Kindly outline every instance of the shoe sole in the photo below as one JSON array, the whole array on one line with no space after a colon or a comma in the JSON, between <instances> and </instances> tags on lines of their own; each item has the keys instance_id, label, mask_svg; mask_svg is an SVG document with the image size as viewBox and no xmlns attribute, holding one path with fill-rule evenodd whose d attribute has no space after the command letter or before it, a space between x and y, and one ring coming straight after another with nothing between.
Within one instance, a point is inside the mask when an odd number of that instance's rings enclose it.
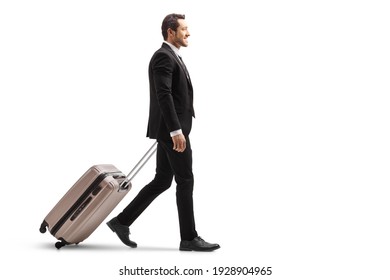
<instances>
[{"instance_id":1,"label":"shoe sole","mask_svg":"<svg viewBox=\"0 0 390 280\"><path fill-rule=\"evenodd\" d=\"M194 251L192 249L188 248L179 248L180 251Z\"/></svg>"},{"instance_id":2,"label":"shoe sole","mask_svg":"<svg viewBox=\"0 0 390 280\"><path fill-rule=\"evenodd\" d=\"M216 250L220 248L220 245L219 247L207 249L202 250L198 250L190 248L186 248L180 247L179 250L182 251L189 251L204 252L211 252Z\"/></svg>"}]
</instances>

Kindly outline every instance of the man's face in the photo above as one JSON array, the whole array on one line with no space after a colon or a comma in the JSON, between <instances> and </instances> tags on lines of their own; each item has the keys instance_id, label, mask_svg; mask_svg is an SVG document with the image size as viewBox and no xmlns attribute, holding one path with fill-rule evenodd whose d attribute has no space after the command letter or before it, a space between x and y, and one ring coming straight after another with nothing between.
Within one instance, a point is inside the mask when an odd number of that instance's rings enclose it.
<instances>
[{"instance_id":1,"label":"man's face","mask_svg":"<svg viewBox=\"0 0 390 280\"><path fill-rule=\"evenodd\" d=\"M177 29L178 30L171 32L173 33L172 40L172 44L176 46L178 48L183 47L187 47L188 45L188 38L190 35L190 33L188 31L188 27L185 20L183 19L179 19L178 21L179 25Z\"/></svg>"}]
</instances>

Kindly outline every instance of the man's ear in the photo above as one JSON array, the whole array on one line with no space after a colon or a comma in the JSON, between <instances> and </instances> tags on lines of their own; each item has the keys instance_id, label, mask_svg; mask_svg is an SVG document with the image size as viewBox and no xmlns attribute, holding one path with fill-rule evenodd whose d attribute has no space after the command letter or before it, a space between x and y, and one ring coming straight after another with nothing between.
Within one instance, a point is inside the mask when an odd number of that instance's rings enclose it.
<instances>
[{"instance_id":1,"label":"man's ear","mask_svg":"<svg viewBox=\"0 0 390 280\"><path fill-rule=\"evenodd\" d=\"M175 36L175 32L177 31L175 31L170 28L169 27L167 31L168 35L170 35L174 37Z\"/></svg>"}]
</instances>

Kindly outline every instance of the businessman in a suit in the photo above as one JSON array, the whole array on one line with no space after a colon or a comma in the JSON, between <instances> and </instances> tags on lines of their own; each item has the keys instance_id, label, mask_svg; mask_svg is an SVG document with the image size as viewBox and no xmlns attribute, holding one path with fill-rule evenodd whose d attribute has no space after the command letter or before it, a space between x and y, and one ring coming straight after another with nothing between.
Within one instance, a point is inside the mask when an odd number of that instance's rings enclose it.
<instances>
[{"instance_id":1,"label":"businessman in a suit","mask_svg":"<svg viewBox=\"0 0 390 280\"><path fill-rule=\"evenodd\" d=\"M193 88L188 71L179 53L180 47L188 47L188 39L190 35L184 15L170 14L164 18L162 25L162 33L164 40L161 48L155 52L151 59L149 66L150 99L149 118L147 133L147 137L158 140L156 173L153 180L145 186L127 207L116 217L111 220L107 224L118 236L125 245L135 248L137 244L129 239L129 227L150 204L159 195L170 187L174 177L177 185L176 196L181 240L179 249L185 251L212 251L221 247L217 244L211 244L199 237L196 230L193 207L193 192L194 180L192 170L192 153L189 136L192 124L192 119L195 115L193 104Z\"/></svg>"}]
</instances>

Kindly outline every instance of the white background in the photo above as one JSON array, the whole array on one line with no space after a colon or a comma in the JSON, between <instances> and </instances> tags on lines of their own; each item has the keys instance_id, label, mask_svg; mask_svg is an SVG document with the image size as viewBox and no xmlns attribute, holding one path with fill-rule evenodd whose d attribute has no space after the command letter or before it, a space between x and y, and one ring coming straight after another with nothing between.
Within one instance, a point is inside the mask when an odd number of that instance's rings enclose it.
<instances>
[{"instance_id":1,"label":"white background","mask_svg":"<svg viewBox=\"0 0 390 280\"><path fill-rule=\"evenodd\" d=\"M390 71L389 8L386 1L248 1L79 1L2 1L0 5L0 56L1 192L0 199L2 264L0 274L8 279L37 278L72 279L125 279L117 273L122 267L167 268L173 267L209 269L209 275L189 279L245 279L237 276L211 276L213 266L272 266L274 274L263 279L389 279L389 194L390 140L389 79ZM55 239L49 234L42 235L39 231L40 223L57 201L89 166L99 163L111 163L127 173L153 142L145 138L148 107L148 86L147 69L150 57L162 42L160 28L163 17L173 12L186 14L190 32L190 47L181 50L194 83L196 118L191 136L194 155L195 192L195 210L198 233L207 241L220 243L221 249L212 253L179 252L179 235L174 186L155 201L131 228L132 238L140 245L136 250L125 247L104 224L85 242L58 250L54 248ZM133 182L133 190L109 217L116 215L153 176L155 163L153 159ZM168 277L130 277L134 279L188 279L184 276Z\"/></svg>"}]
</instances>

